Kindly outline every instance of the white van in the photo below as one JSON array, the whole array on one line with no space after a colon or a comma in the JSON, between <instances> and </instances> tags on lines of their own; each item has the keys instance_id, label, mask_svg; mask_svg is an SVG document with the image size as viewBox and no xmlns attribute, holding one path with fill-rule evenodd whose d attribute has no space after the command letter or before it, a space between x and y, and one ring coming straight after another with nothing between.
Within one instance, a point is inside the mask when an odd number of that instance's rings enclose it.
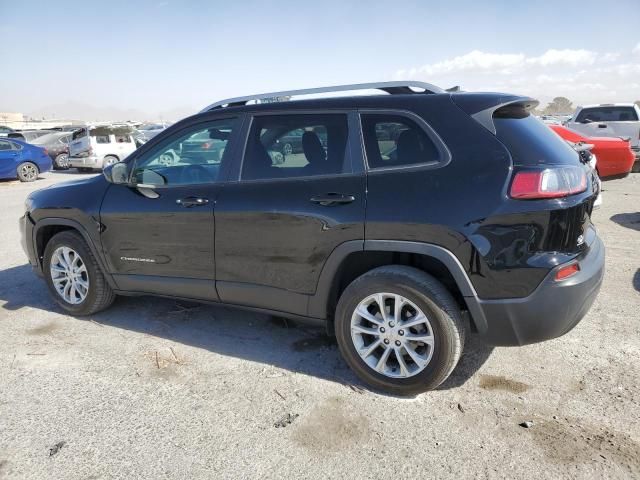
<instances>
[{"instance_id":1,"label":"white van","mask_svg":"<svg viewBox=\"0 0 640 480\"><path fill-rule=\"evenodd\" d=\"M133 131L130 127L122 126L103 125L101 126L90 126L74 131L69 146L69 166L74 167L81 171L90 171L96 169L102 170L104 167L125 159L130 154L137 149L133 136Z\"/></svg>"}]
</instances>

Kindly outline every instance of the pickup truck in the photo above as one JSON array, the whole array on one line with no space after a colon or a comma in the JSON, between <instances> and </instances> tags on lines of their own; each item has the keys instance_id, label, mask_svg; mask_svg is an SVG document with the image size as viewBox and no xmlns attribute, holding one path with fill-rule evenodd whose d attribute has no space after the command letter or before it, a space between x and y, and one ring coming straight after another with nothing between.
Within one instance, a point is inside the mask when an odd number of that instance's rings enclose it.
<instances>
[{"instance_id":1,"label":"pickup truck","mask_svg":"<svg viewBox=\"0 0 640 480\"><path fill-rule=\"evenodd\" d=\"M588 105L577 108L572 117L566 124L568 128L575 130L589 137L615 137L628 139L635 157L635 161L632 171L636 172L640 171L640 106L632 103L617 103L613 104Z\"/></svg>"}]
</instances>

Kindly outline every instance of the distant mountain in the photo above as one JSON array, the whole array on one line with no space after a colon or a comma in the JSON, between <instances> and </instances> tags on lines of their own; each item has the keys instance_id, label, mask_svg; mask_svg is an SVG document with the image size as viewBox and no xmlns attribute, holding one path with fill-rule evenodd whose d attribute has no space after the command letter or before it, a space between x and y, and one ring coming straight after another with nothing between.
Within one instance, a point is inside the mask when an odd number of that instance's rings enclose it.
<instances>
[{"instance_id":1,"label":"distant mountain","mask_svg":"<svg viewBox=\"0 0 640 480\"><path fill-rule=\"evenodd\" d=\"M175 121L198 112L197 108L179 107L168 110L157 112L147 112L133 108L109 107L99 107L78 102L72 101L47 106L28 113L28 115L34 118L67 118L88 121L123 121L127 120L148 121Z\"/></svg>"}]
</instances>

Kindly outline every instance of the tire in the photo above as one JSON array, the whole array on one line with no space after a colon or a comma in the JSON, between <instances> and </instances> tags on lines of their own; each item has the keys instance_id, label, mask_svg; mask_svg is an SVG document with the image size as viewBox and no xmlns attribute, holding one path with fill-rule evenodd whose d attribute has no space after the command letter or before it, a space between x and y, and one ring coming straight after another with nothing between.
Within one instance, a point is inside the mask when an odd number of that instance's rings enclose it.
<instances>
[{"instance_id":1,"label":"tire","mask_svg":"<svg viewBox=\"0 0 640 480\"><path fill-rule=\"evenodd\" d=\"M106 281L92 252L81 235L74 231L64 231L57 234L47 243L44 254L43 267L46 283L54 299L63 309L71 314L80 316L92 314L107 308L112 304L115 298L115 294ZM84 272L79 275L88 287L83 291L80 287L74 291L71 287L69 294L76 293L73 297L78 301L85 290L85 297L76 303L66 300L54 284L65 286L65 281L54 281L53 277L57 275L58 279L68 277L66 273L62 273L58 262L59 256L64 257L64 251L59 249L70 249L73 255L69 254L69 258L74 259L77 254L85 268ZM54 272L52 275L52 261Z\"/></svg>"},{"instance_id":2,"label":"tire","mask_svg":"<svg viewBox=\"0 0 640 480\"><path fill-rule=\"evenodd\" d=\"M108 155L103 158L103 165L102 167L103 169L118 162L119 160L116 156L110 155Z\"/></svg>"},{"instance_id":3,"label":"tire","mask_svg":"<svg viewBox=\"0 0 640 480\"><path fill-rule=\"evenodd\" d=\"M415 268L403 266L384 266L372 270L353 281L342 294L337 305L335 320L335 331L341 354L360 379L374 389L398 396L413 396L438 387L453 371L462 353L464 342L465 330L459 305L445 286L430 275ZM380 298L376 294L387 294L382 301L389 310L387 314L389 322L384 322L377 306ZM357 350L365 351L375 347L377 340L388 342L387 346L381 343L365 360ZM400 321L396 322L391 315L397 300L401 306ZM390 350L381 372L376 370L386 350ZM369 314L366 318L356 313L356 307L366 308ZM375 332L372 336L357 329L364 326L367 332ZM420 321L419 310L425 315L426 321ZM408 340L420 336L425 342ZM380 324L366 321L372 316ZM397 354L402 358L402 368ZM409 348L417 355L410 355ZM368 307L361 307L371 301Z\"/></svg>"},{"instance_id":4,"label":"tire","mask_svg":"<svg viewBox=\"0 0 640 480\"><path fill-rule=\"evenodd\" d=\"M57 155L54 160L54 165L55 169L61 170L65 170L69 168L68 154L64 153L60 153L62 154Z\"/></svg>"},{"instance_id":5,"label":"tire","mask_svg":"<svg viewBox=\"0 0 640 480\"><path fill-rule=\"evenodd\" d=\"M285 143L282 148L282 154L286 156L287 155L291 155L293 152L293 147L291 143Z\"/></svg>"},{"instance_id":6,"label":"tire","mask_svg":"<svg viewBox=\"0 0 640 480\"><path fill-rule=\"evenodd\" d=\"M37 165L31 162L24 162L19 164L16 171L18 179L22 182L32 182L37 179L39 174L39 170Z\"/></svg>"}]
</instances>

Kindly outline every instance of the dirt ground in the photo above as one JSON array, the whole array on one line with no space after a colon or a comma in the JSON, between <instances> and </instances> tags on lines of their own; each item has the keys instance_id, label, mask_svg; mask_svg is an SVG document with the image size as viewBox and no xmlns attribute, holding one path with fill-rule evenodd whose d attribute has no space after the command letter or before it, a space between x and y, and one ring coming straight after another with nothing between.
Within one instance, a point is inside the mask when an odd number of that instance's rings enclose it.
<instances>
[{"instance_id":1,"label":"dirt ground","mask_svg":"<svg viewBox=\"0 0 640 480\"><path fill-rule=\"evenodd\" d=\"M231 309L149 298L120 298L110 310L83 319L66 316L50 299L44 283L30 270L20 246L17 222L29 191L80 175L73 173L51 173L33 184L0 181L0 479L212 478L537 478L640 478L640 175L604 183L604 205L592 215L607 248L607 270L602 290L588 316L568 335L545 343L518 348L488 348L471 337L459 367L442 388L407 401L366 391L344 364L334 343L317 330ZM530 429L518 425L532 421Z\"/></svg>"}]
</instances>

